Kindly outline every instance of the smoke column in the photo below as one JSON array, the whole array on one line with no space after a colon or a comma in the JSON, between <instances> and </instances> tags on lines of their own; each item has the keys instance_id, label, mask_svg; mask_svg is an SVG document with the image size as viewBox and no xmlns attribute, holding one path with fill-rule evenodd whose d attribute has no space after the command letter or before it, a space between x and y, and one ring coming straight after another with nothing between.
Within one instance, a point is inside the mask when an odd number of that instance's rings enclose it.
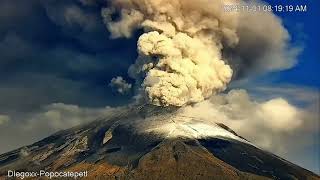
<instances>
[{"instance_id":1,"label":"smoke column","mask_svg":"<svg viewBox=\"0 0 320 180\"><path fill-rule=\"evenodd\" d=\"M265 56L269 54L269 49L265 51L261 50L251 58L247 49L239 50L239 44L241 32L237 32L240 27L248 32L255 30L251 26L250 22L243 23L245 27L239 25L241 16L235 12L224 12L223 4L234 3L230 1L190 0L112 0L110 6L102 10L102 14L105 23L113 38L125 37L130 38L134 31L138 29L143 29L144 33L139 37L137 44L138 57L135 63L129 69L129 75L133 78L140 84L142 97L149 103L160 106L180 106L200 102L221 91L225 90L227 85L231 80L235 67L241 67L246 70L246 63L250 68L259 67L268 67L268 70L284 68L289 65L277 62L280 66L261 65L259 59L265 63ZM286 56L281 53L285 47L286 41L289 37L288 34L276 17L269 13L263 14L258 17L275 22L269 26L278 32L274 34L279 36L280 45L276 46L275 50L280 52L279 56ZM273 45L268 38L264 39L260 42L255 42L255 35L260 38L259 31L255 31L251 37L246 37L247 41L244 41L243 47L254 46L260 47L258 43L262 43L263 47L268 47L268 45ZM227 55L222 55L224 49ZM112 18L117 14L119 18ZM270 53L276 52L270 49ZM255 59L256 63L250 63ZM252 22L256 23L255 18ZM231 59L235 59L234 63Z\"/></svg>"}]
</instances>

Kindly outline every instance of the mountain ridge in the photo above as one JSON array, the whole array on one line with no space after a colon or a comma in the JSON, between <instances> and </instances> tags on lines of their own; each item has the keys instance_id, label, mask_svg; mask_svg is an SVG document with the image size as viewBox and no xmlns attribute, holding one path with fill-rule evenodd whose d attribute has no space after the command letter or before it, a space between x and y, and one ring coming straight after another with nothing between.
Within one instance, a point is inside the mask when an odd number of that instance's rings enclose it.
<instances>
[{"instance_id":1,"label":"mountain ridge","mask_svg":"<svg viewBox=\"0 0 320 180\"><path fill-rule=\"evenodd\" d=\"M89 178L114 179L220 179L319 179L318 175L293 164L269 152L260 149L237 134L225 125L209 123L190 117L177 116L174 109L143 108L121 109L108 117L99 119L93 122L58 132L46 138L31 145L0 155L0 177L5 178L7 169L14 170L37 171L43 169L50 171L73 171L88 170Z\"/></svg>"}]
</instances>

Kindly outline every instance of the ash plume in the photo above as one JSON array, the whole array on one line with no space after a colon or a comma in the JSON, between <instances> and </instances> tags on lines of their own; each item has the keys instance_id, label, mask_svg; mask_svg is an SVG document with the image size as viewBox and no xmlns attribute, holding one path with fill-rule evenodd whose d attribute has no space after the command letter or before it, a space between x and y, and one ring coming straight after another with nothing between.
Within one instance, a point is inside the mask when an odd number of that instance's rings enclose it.
<instances>
[{"instance_id":1,"label":"ash plume","mask_svg":"<svg viewBox=\"0 0 320 180\"><path fill-rule=\"evenodd\" d=\"M140 88L139 96L149 103L159 106L182 106L203 101L212 95L225 90L232 78L253 72L262 72L290 68L294 63L295 51L288 51L287 44L290 38L288 33L278 18L271 13L245 14L224 11L224 5L237 3L240 1L224 0L219 1L197 0L179 0L175 1L165 0L115 0L110 2L110 6L101 10L104 21L111 34L111 38L130 38L136 30L142 29L144 33L139 38L137 44L138 56L135 63L128 70L130 77L135 79ZM256 20L262 18L270 22L269 24ZM267 60L269 54L273 60ZM268 33L263 33L264 27ZM272 36L276 38L274 42Z\"/></svg>"},{"instance_id":2,"label":"ash plume","mask_svg":"<svg viewBox=\"0 0 320 180\"><path fill-rule=\"evenodd\" d=\"M126 94L129 93L132 87L132 85L126 82L123 78L124 77L119 76L117 77L112 79L110 83L109 82L109 86L110 86L115 89L118 93L122 94Z\"/></svg>"}]
</instances>

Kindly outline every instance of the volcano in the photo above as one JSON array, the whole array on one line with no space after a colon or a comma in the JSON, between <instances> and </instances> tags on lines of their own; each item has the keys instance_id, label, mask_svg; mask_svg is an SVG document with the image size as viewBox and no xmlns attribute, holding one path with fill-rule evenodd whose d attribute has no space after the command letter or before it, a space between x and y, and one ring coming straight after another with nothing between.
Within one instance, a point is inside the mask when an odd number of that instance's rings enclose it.
<instances>
[{"instance_id":1,"label":"volcano","mask_svg":"<svg viewBox=\"0 0 320 180\"><path fill-rule=\"evenodd\" d=\"M320 179L319 176L254 145L223 124L215 123L209 123L197 118L184 116L176 113L176 108L162 108L151 106L120 108L106 117L98 119L93 122L58 132L34 144L0 155L0 179L7 179L8 170L34 172L42 170L49 171L68 171L72 172L87 171L88 175L85 179L191 179L291 179Z\"/></svg>"}]
</instances>

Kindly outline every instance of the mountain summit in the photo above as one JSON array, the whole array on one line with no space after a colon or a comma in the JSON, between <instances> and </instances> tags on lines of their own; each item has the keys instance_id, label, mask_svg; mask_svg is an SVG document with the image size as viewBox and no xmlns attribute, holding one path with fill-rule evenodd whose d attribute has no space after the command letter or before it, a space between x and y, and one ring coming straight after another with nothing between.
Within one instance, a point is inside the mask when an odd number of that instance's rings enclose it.
<instances>
[{"instance_id":1,"label":"mountain summit","mask_svg":"<svg viewBox=\"0 0 320 180\"><path fill-rule=\"evenodd\" d=\"M152 106L140 106L142 107L119 108L108 116L87 124L61 131L31 145L0 155L0 179L6 178L9 170L34 172L42 170L49 171L67 171L71 172L88 171L88 179L197 179L303 179L320 179L317 175L285 160L271 153L259 148L240 136L223 124L209 123L193 117L187 117L176 113L176 109L168 108L160 108Z\"/></svg>"}]
</instances>

